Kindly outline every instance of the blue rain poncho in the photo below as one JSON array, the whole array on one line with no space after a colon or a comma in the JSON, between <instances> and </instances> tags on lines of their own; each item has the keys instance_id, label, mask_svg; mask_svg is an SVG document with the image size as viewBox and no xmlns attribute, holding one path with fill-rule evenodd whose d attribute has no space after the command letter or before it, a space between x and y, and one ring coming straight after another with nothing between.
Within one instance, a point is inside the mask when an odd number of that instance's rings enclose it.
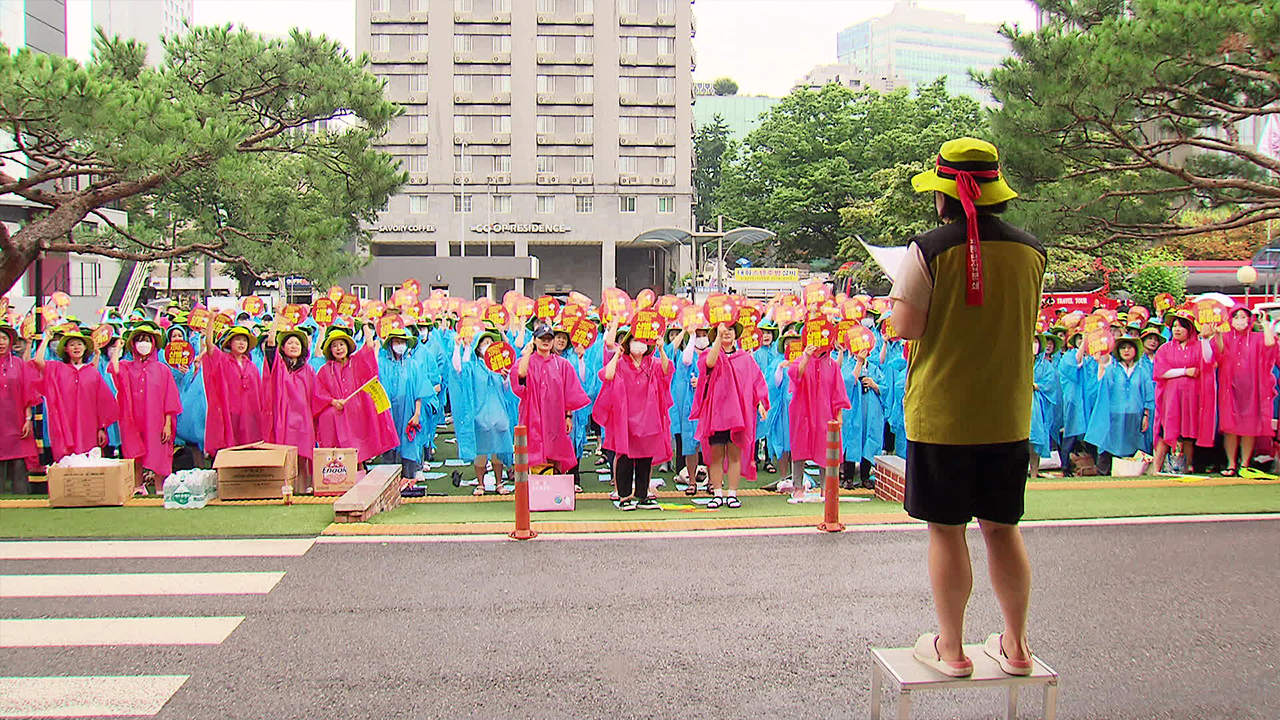
<instances>
[{"instance_id":1,"label":"blue rain poncho","mask_svg":"<svg viewBox=\"0 0 1280 720\"><path fill-rule=\"evenodd\" d=\"M1059 415L1057 400L1060 394L1060 383L1058 370L1053 359L1043 353L1036 357L1033 373L1033 380L1035 387L1033 393L1030 434L1030 443L1033 450L1038 456L1045 457L1049 455L1057 439L1059 430L1057 423Z\"/></svg>"},{"instance_id":2,"label":"blue rain poncho","mask_svg":"<svg viewBox=\"0 0 1280 720\"><path fill-rule=\"evenodd\" d=\"M1071 438L1083 436L1087 430L1084 406L1084 390L1083 369L1078 363L1075 350L1070 349L1062 353L1057 363L1062 400L1060 406L1064 438Z\"/></svg>"},{"instance_id":3,"label":"blue rain poncho","mask_svg":"<svg viewBox=\"0 0 1280 720\"><path fill-rule=\"evenodd\" d=\"M384 346L377 354L378 376L391 402L391 413L399 441L398 454L401 459L419 463L423 461L423 448L428 445L428 431L434 437L432 421L433 417L431 406L436 396L433 390L434 383L413 353L407 350L402 359L397 359L389 348ZM413 417L415 405L421 402L419 414L420 427L410 439L407 429L408 421Z\"/></svg>"},{"instance_id":4,"label":"blue rain poncho","mask_svg":"<svg viewBox=\"0 0 1280 720\"><path fill-rule=\"evenodd\" d=\"M791 400L792 396L788 374L782 366L783 358L779 352L779 359L765 376L769 394L769 406L763 425L759 425L761 437L766 438L769 457L776 462L784 454L790 452L789 421Z\"/></svg>"},{"instance_id":5,"label":"blue rain poncho","mask_svg":"<svg viewBox=\"0 0 1280 720\"><path fill-rule=\"evenodd\" d=\"M902 353L901 340L895 340L888 343L888 347L885 353L885 360L880 366L883 379L881 399L886 421L894 437L893 454L905 458L907 442L905 427L905 418L904 403L907 373L907 362Z\"/></svg>"},{"instance_id":6,"label":"blue rain poncho","mask_svg":"<svg viewBox=\"0 0 1280 720\"><path fill-rule=\"evenodd\" d=\"M1128 457L1142 449L1144 441L1141 425L1143 413L1153 402L1153 383L1144 382L1142 363L1136 363L1132 369L1126 369L1119 361L1111 361L1106 365L1102 379L1098 381L1098 393L1085 437L1086 441L1098 447L1100 451L1116 457ZM1097 369L1093 371L1096 380Z\"/></svg>"},{"instance_id":7,"label":"blue rain poncho","mask_svg":"<svg viewBox=\"0 0 1280 720\"><path fill-rule=\"evenodd\" d=\"M884 408L882 394L885 390L884 375L879 365L869 360L859 374L857 367L857 358L849 353L842 353L841 372L851 407L841 413L843 460L849 462L872 461L874 457L883 453ZM862 376L868 377L880 387L880 392L864 388L861 381Z\"/></svg>"},{"instance_id":8,"label":"blue rain poncho","mask_svg":"<svg viewBox=\"0 0 1280 720\"><path fill-rule=\"evenodd\" d=\"M673 404L669 411L672 435L679 440L680 452L684 455L694 455L699 452L700 444L696 437L696 432L698 421L690 418L693 408L693 402L696 390L692 383L693 379L698 377L698 353L692 345L692 339L686 338L683 348L677 348L673 345L668 346L669 356L673 363L673 371L670 388Z\"/></svg>"},{"instance_id":9,"label":"blue rain poncho","mask_svg":"<svg viewBox=\"0 0 1280 720\"><path fill-rule=\"evenodd\" d=\"M513 432L518 416L518 400L512 391L506 378L489 370L475 353L476 339L464 347L456 346L446 378L451 404L459 458L470 464L478 455L494 455L507 465L513 464Z\"/></svg>"}]
</instances>

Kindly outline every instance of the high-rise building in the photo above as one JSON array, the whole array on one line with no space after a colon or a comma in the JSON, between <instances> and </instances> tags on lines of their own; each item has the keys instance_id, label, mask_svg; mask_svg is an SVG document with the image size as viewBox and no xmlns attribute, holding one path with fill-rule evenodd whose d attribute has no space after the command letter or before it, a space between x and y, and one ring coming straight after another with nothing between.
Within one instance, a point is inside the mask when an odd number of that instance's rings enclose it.
<instances>
[{"instance_id":1,"label":"high-rise building","mask_svg":"<svg viewBox=\"0 0 1280 720\"><path fill-rule=\"evenodd\" d=\"M857 91L871 89L881 93L887 93L903 83L899 78L892 76L873 76L852 65L836 64L825 64L813 67L795 86L813 89L819 89L833 83Z\"/></svg>"},{"instance_id":2,"label":"high-rise building","mask_svg":"<svg viewBox=\"0 0 1280 720\"><path fill-rule=\"evenodd\" d=\"M723 96L696 96L693 111L695 129L712 124L716 117L722 118L732 138L741 141L760 125L764 114L781 102L781 98L762 96L729 95Z\"/></svg>"},{"instance_id":3,"label":"high-rise building","mask_svg":"<svg viewBox=\"0 0 1280 720\"><path fill-rule=\"evenodd\" d=\"M101 26L108 37L117 36L137 40L148 47L148 63L157 65L163 58L162 37L180 35L184 32L184 23L192 21L194 0L153 0L145 2L138 0L92 0L90 14L92 26Z\"/></svg>"},{"instance_id":4,"label":"high-rise building","mask_svg":"<svg viewBox=\"0 0 1280 720\"><path fill-rule=\"evenodd\" d=\"M380 143L383 150L399 157L410 183L392 199L372 230L371 261L361 276L348 282L371 299L386 297L407 278L419 278L425 287L448 287L452 294L497 297L512 288L531 295L576 290L597 298L602 287L618 286L634 294L647 286L664 291L688 262L685 248L635 239L655 228L690 229L692 220L692 0L356 0L357 50L371 55L372 71L387 82L387 97L406 108Z\"/></svg>"},{"instance_id":5,"label":"high-rise building","mask_svg":"<svg viewBox=\"0 0 1280 720\"><path fill-rule=\"evenodd\" d=\"M877 78L895 78L912 87L946 76L949 93L968 95L986 104L993 101L989 94L969 78L968 70L985 72L997 66L1010 52L1008 41L997 32L999 26L995 24L967 22L963 14L922 8L913 0L897 0L889 14L850 26L837 34L837 55L839 63L854 66L858 72Z\"/></svg>"}]
</instances>

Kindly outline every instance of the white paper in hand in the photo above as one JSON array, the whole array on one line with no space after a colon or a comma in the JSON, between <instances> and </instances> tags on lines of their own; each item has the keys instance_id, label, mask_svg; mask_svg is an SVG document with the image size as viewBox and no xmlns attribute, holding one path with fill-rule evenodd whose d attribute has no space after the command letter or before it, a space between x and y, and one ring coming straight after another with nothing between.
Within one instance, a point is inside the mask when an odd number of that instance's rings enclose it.
<instances>
[{"instance_id":1,"label":"white paper in hand","mask_svg":"<svg viewBox=\"0 0 1280 720\"><path fill-rule=\"evenodd\" d=\"M859 240L870 257L882 270L892 282L896 282L898 275L907 255L907 247L882 247L869 245L863 241Z\"/></svg>"}]
</instances>

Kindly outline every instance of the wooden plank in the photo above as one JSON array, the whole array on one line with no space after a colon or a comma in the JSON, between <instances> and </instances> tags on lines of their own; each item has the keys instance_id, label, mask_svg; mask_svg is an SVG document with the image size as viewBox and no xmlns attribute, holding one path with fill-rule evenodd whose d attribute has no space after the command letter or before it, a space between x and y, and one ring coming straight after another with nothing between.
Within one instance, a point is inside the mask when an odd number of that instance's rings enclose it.
<instances>
[{"instance_id":1,"label":"wooden plank","mask_svg":"<svg viewBox=\"0 0 1280 720\"><path fill-rule=\"evenodd\" d=\"M365 522L374 515L396 508L401 502L400 491L405 483L403 479L401 465L380 465L372 467L360 481L334 502L335 522Z\"/></svg>"}]
</instances>

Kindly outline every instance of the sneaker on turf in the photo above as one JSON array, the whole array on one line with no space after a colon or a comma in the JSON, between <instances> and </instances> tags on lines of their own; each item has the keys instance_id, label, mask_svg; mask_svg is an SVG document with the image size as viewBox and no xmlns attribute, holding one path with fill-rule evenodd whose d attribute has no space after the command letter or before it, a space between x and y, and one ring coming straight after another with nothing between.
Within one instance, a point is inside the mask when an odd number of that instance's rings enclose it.
<instances>
[{"instance_id":1,"label":"sneaker on turf","mask_svg":"<svg viewBox=\"0 0 1280 720\"><path fill-rule=\"evenodd\" d=\"M626 511L633 511L637 509L637 504L635 500L630 498L619 501L619 510Z\"/></svg>"}]
</instances>

